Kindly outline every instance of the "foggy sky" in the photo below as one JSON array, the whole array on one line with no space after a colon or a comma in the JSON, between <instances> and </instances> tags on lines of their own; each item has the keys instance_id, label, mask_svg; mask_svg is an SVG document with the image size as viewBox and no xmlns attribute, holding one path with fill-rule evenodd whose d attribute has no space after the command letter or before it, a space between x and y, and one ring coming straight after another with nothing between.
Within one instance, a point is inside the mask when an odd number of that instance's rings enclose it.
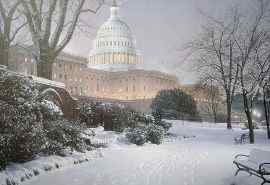
<instances>
[{"instance_id":1,"label":"foggy sky","mask_svg":"<svg viewBox=\"0 0 270 185\"><path fill-rule=\"evenodd\" d=\"M144 65L146 69L161 70L178 76L181 83L194 83L196 80L196 72L191 72L192 70L189 63L183 61L183 55L181 49L183 45L195 37L200 31L201 24L205 22L205 17L199 12L202 11L212 15L221 15L225 13L232 4L237 4L241 5L241 1L247 2L247 0L127 0L120 8L120 14L122 18L131 28L137 44L137 48L142 54L144 61ZM103 6L97 15L84 15L83 19L92 27L85 28L85 31L77 31L69 45L64 50L68 52L77 55L88 57L90 51L92 47L92 42L100 25L107 20L110 14L109 6Z\"/></svg>"}]
</instances>

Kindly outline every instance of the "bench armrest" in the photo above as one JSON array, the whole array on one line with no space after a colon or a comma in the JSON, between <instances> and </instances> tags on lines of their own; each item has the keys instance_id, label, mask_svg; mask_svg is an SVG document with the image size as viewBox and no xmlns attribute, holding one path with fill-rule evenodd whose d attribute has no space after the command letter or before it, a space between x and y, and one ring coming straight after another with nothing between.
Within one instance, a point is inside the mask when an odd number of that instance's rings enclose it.
<instances>
[{"instance_id":1,"label":"bench armrest","mask_svg":"<svg viewBox=\"0 0 270 185\"><path fill-rule=\"evenodd\" d=\"M239 154L235 156L235 159L237 159L241 157L243 157L248 158L249 156L250 155Z\"/></svg>"},{"instance_id":2,"label":"bench armrest","mask_svg":"<svg viewBox=\"0 0 270 185\"><path fill-rule=\"evenodd\" d=\"M270 168L270 163L263 163L259 165L259 171L264 174L270 174L270 171L266 171L264 166L267 165L269 165L269 170Z\"/></svg>"}]
</instances>

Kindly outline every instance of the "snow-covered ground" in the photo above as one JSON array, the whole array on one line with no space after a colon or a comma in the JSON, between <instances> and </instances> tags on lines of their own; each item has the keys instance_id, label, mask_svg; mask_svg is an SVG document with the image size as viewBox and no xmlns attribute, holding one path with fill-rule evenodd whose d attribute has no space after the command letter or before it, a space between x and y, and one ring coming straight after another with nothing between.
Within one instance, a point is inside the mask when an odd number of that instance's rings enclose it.
<instances>
[{"instance_id":1,"label":"snow-covered ground","mask_svg":"<svg viewBox=\"0 0 270 185\"><path fill-rule=\"evenodd\" d=\"M99 150L93 150L85 153L72 153L65 157L55 156L57 155L47 156L42 156L38 157L32 161L21 164L17 164L15 163L8 166L5 171L1 171L0 174L0 185L16 185L28 180L34 177L35 176L41 175L50 171L54 171L61 168L65 168L80 164L99 157L102 157L102 152Z\"/></svg>"},{"instance_id":2,"label":"snow-covered ground","mask_svg":"<svg viewBox=\"0 0 270 185\"><path fill-rule=\"evenodd\" d=\"M234 177L235 168L232 163L235 155L239 153L244 153L248 154L251 149L256 148L270 150L270 143L266 138L266 130L256 130L256 140L257 144L253 145L246 144L242 145L235 145L233 141L233 137L238 135L244 131L239 128L235 128L232 130L226 130L226 124L220 124L218 125L186 122L180 121L173 121L174 125L170 131L173 135L166 139L162 145L145 144L144 146L138 146L126 143L124 137L116 135L109 131L108 135L100 130L99 136L103 135L110 143L108 148L103 149L103 157L94 159L80 165L75 166L71 166L47 173L42 174L24 183L26 185L47 185L51 184L56 185L150 185L250 185L259 185L261 180L255 177L242 172L236 177Z\"/></svg>"}]
</instances>

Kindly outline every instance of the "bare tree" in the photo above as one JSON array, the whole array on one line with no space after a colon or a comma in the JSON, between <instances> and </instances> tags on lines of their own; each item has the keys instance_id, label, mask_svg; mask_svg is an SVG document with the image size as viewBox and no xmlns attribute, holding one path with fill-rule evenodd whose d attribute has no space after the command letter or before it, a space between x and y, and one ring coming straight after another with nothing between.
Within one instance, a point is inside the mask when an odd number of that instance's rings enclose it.
<instances>
[{"instance_id":1,"label":"bare tree","mask_svg":"<svg viewBox=\"0 0 270 185\"><path fill-rule=\"evenodd\" d=\"M210 82L217 86L221 87L224 91L226 96L227 117L226 121L228 130L232 128L231 123L232 103L233 99L236 89L238 81L237 76L238 78L239 69L235 62L235 58L233 54L234 48L237 46L233 38L234 32L238 31L239 23L238 16L238 12L234 10L231 17L227 20L218 20L212 17L208 17L208 23L203 28L202 36L200 34L200 39L193 41L189 46L194 54L198 63L196 63L203 79L205 79L205 83Z\"/></svg>"},{"instance_id":2,"label":"bare tree","mask_svg":"<svg viewBox=\"0 0 270 185\"><path fill-rule=\"evenodd\" d=\"M56 58L69 42L71 40L79 21L81 14L88 12L96 14L103 4L104 0L92 0L91 2L96 2L96 9L86 8L86 0L78 0L74 1L70 0L50 0L46 1L42 0L21 0L23 7L23 11L26 17L29 27L34 48L33 51L33 55L37 63L37 75L44 78L48 79L52 79L52 67L54 62Z\"/></svg>"},{"instance_id":3,"label":"bare tree","mask_svg":"<svg viewBox=\"0 0 270 185\"><path fill-rule=\"evenodd\" d=\"M270 71L270 42L269 31L266 25L268 24L267 18L267 14L269 11L269 6L270 2L265 0L258 0L255 13L252 17L244 17L242 22L241 27L238 32L234 34L234 39L237 46L235 51L238 55L239 77L241 92L243 97L244 105L244 109L248 122L250 139L250 143L254 143L254 133L252 120L252 116L253 98L257 95L258 91L263 85L263 83Z\"/></svg>"},{"instance_id":4,"label":"bare tree","mask_svg":"<svg viewBox=\"0 0 270 185\"><path fill-rule=\"evenodd\" d=\"M0 63L2 65L8 66L9 62L8 63L9 57L9 50L13 43L14 45L15 43L15 39L18 34L26 24L26 23L19 14L18 9L20 2L19 0L14 0L6 1L0 0L0 60L1 58Z\"/></svg>"},{"instance_id":5,"label":"bare tree","mask_svg":"<svg viewBox=\"0 0 270 185\"><path fill-rule=\"evenodd\" d=\"M207 82L204 86L204 89L207 89L207 101L203 107L204 107L206 112L211 116L213 120L215 124L216 123L218 122L218 118L221 106L221 95L220 95L218 87L214 86L213 81L208 82L207 80Z\"/></svg>"}]
</instances>

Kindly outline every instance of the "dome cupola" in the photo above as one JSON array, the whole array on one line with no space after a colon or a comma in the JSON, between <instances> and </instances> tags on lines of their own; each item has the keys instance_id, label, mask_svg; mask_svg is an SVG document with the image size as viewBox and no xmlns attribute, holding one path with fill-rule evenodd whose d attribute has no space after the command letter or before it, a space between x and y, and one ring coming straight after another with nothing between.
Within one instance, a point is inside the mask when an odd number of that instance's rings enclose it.
<instances>
[{"instance_id":1,"label":"dome cupola","mask_svg":"<svg viewBox=\"0 0 270 185\"><path fill-rule=\"evenodd\" d=\"M96 39L95 39L93 44L93 48L90 54L89 61L89 67L101 69L106 70L118 71L125 70L132 68L134 68L136 64L141 63L140 58L136 49L136 43L133 37L130 27L123 21L121 19L119 15L119 7L115 0L111 8L111 13L110 17L98 30Z\"/></svg>"}]
</instances>

